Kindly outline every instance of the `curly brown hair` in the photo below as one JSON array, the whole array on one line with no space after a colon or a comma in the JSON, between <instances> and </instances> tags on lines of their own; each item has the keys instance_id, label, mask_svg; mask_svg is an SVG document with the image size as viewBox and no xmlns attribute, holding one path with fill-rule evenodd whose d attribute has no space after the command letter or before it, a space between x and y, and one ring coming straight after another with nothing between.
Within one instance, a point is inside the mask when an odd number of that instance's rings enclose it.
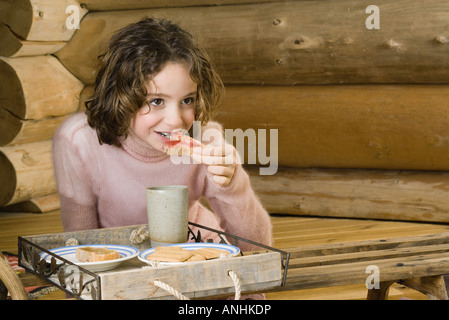
<instances>
[{"instance_id":1,"label":"curly brown hair","mask_svg":"<svg viewBox=\"0 0 449 320\"><path fill-rule=\"evenodd\" d=\"M211 61L205 52L201 50L191 34L177 25L166 19L145 18L139 22L129 25L118 31L111 37L103 54L99 55L99 63L94 92L91 98L86 101L86 112L89 125L96 130L99 142L112 145L120 146L120 137L126 136L132 119L140 108L145 104L147 95L145 83L153 78L169 62L184 62L188 64L191 78L197 85L197 101L195 113L195 120L205 123L209 121L219 105L224 91L224 86Z\"/></svg>"}]
</instances>

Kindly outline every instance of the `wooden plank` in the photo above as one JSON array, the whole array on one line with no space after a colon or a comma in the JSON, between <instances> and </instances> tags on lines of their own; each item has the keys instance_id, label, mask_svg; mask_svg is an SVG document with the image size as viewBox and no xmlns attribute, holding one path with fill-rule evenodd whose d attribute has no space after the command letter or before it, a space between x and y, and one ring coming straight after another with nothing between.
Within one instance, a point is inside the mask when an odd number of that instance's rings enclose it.
<instances>
[{"instance_id":1,"label":"wooden plank","mask_svg":"<svg viewBox=\"0 0 449 320\"><path fill-rule=\"evenodd\" d=\"M91 12L85 16L79 29L64 48L57 53L63 64L86 84L93 84L92 71L95 65L99 50L105 39L118 29L147 16L168 18L179 23L200 39L203 47L209 52L219 69L226 84L258 84L269 85L368 83L449 83L449 78L446 71L449 48L446 44L447 34L441 31L448 28L449 3L444 0L425 2L418 0L401 0L397 1L379 0L376 4L381 10L382 27L378 30L367 29L365 23L369 16L365 11L368 5L356 0L336 1L300 1L239 5L175 8Z\"/></svg>"},{"instance_id":2,"label":"wooden plank","mask_svg":"<svg viewBox=\"0 0 449 320\"><path fill-rule=\"evenodd\" d=\"M301 246L283 249L291 253L291 259L300 258L321 256L341 254L352 253L364 253L374 251L378 254L382 250L404 248L408 249L420 246L428 246L445 244L449 242L449 232L440 232L442 233L420 235L415 237L405 237L375 240L348 242L343 242L336 244L323 244L312 246Z\"/></svg>"},{"instance_id":3,"label":"wooden plank","mask_svg":"<svg viewBox=\"0 0 449 320\"><path fill-rule=\"evenodd\" d=\"M313 288L325 286L344 285L364 283L370 274L367 270L368 265L376 267L379 273L379 279L384 285L384 290L372 292L367 297L372 298L388 293L388 289L392 282L402 279L407 279L442 275L449 271L449 263L447 259L449 231L443 233L401 238L352 242L285 249L290 255L290 261L288 265L287 284L286 288L296 289Z\"/></svg>"},{"instance_id":4,"label":"wooden plank","mask_svg":"<svg viewBox=\"0 0 449 320\"><path fill-rule=\"evenodd\" d=\"M151 247L150 240L148 239L139 244L135 244L130 241L130 236L133 230L140 229L146 225L136 225L134 226L130 226L84 230L68 232L52 233L46 234L38 233L35 235L28 235L26 239L44 248L48 248L49 249L64 246L67 240L71 238L76 238L80 244L112 244L110 243L132 246L140 250L143 250Z\"/></svg>"},{"instance_id":5,"label":"wooden plank","mask_svg":"<svg viewBox=\"0 0 449 320\"><path fill-rule=\"evenodd\" d=\"M413 256L430 253L443 253L449 251L449 244L441 244L437 245L421 246L413 248L408 247L404 248L385 249L381 250L366 251L361 254L359 252L339 253L317 256L312 256L304 258L290 258L289 267L296 268L308 267L326 265L330 265L344 263L363 261L370 261L377 259L397 258L401 259L402 257Z\"/></svg>"},{"instance_id":6,"label":"wooden plank","mask_svg":"<svg viewBox=\"0 0 449 320\"><path fill-rule=\"evenodd\" d=\"M280 253L274 252L269 253L200 262L195 262L179 266L162 267L156 268L146 267L136 270L101 273L102 299L108 300L115 299L138 299L173 298L171 294L153 285L153 281L157 279L171 286L189 298L198 298L225 294L232 295L235 290L232 280L227 274L229 270L233 270L239 278L242 292L262 290L279 286L281 282Z\"/></svg>"},{"instance_id":7,"label":"wooden plank","mask_svg":"<svg viewBox=\"0 0 449 320\"><path fill-rule=\"evenodd\" d=\"M369 275L366 270L369 265L373 265L379 268L380 276L380 281L396 281L402 279L412 278L446 274L449 270L449 261L446 256L439 254L429 254L424 256L416 256L388 259L375 260L334 265L329 265L316 267L296 268L288 270L286 287L293 289L300 289L353 284L365 282Z\"/></svg>"},{"instance_id":8,"label":"wooden plank","mask_svg":"<svg viewBox=\"0 0 449 320\"><path fill-rule=\"evenodd\" d=\"M354 240L360 240L376 238L381 238L380 233L384 231L384 234L390 234L390 237L400 236L415 235L419 235L425 233L416 228L407 227L399 229L396 233L393 230L382 230L369 232L362 234L358 233L354 230L347 232L341 233L337 232L333 235L313 236L297 237L293 236L290 238L281 239L275 241L276 246L281 248L285 248L294 246L298 243L302 245L310 245L318 243L330 243L334 244L342 241L344 242Z\"/></svg>"},{"instance_id":9,"label":"wooden plank","mask_svg":"<svg viewBox=\"0 0 449 320\"><path fill-rule=\"evenodd\" d=\"M355 170L279 168L277 173L272 176L261 176L257 168L247 168L254 189L266 209L271 213L284 213L302 215L380 219L418 221L449 222L449 209L447 201L448 179L448 172L377 170Z\"/></svg>"},{"instance_id":10,"label":"wooden plank","mask_svg":"<svg viewBox=\"0 0 449 320\"><path fill-rule=\"evenodd\" d=\"M283 216L273 215L271 218L273 225L274 246L278 248L289 250L294 247L308 247L318 245L328 245L337 243L348 242L374 240L383 240L391 238L418 236L428 234L435 234L449 231L449 226L445 224L417 223L409 222L369 220L363 219L321 218L302 216ZM353 226L355 222L359 228L348 228L348 226ZM291 226L285 226L284 221L290 222ZM328 225L333 225L334 229L328 230ZM284 230L289 230L288 234L284 234Z\"/></svg>"},{"instance_id":11,"label":"wooden plank","mask_svg":"<svg viewBox=\"0 0 449 320\"><path fill-rule=\"evenodd\" d=\"M393 223L390 225L386 223L381 225L377 221L369 220L365 222L358 221L356 220L348 222L342 225L332 225L333 220L328 222L322 221L323 226L315 227L312 225L310 230L306 229L299 231L294 225L286 231L277 231L277 239L300 238L307 238L309 239L318 237L331 239L329 238L338 235L342 235L350 233L359 232L365 234L374 234L380 231L384 232L388 230L394 235L396 229L405 230L415 229L414 225L404 226L398 226Z\"/></svg>"}]
</instances>

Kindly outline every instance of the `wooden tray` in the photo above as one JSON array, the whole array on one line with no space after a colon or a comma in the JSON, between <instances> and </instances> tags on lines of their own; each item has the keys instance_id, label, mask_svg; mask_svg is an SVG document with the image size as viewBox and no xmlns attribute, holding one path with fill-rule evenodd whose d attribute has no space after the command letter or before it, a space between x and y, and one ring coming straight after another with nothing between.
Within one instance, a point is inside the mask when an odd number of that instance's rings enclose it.
<instances>
[{"instance_id":1,"label":"wooden tray","mask_svg":"<svg viewBox=\"0 0 449 320\"><path fill-rule=\"evenodd\" d=\"M130 238L131 232L146 225L133 226L90 230L33 236L19 237L19 265L23 267L28 271L44 278L63 290L76 297L82 299L104 300L109 299L176 299L173 294L155 285L153 281L158 280L177 290L188 298L204 298L224 296L233 296L236 289L233 281L229 275L229 270L238 276L241 293L256 292L263 292L285 284L286 271L283 267L288 263L288 254L280 250L259 244L215 230L218 233L234 240L237 244L242 241L258 245L261 250L249 253L242 253L236 257L174 265L153 267L141 261L136 257L126 261L116 268L112 270L100 272L92 272L55 254L49 250L55 248L64 247L68 239L74 238L81 244L111 244L132 246L142 250L150 248L149 239L139 244L131 243ZM40 258L43 251L52 256L51 261ZM204 228L210 232L212 229L190 223L199 229ZM199 233L196 241L201 242Z\"/></svg>"}]
</instances>

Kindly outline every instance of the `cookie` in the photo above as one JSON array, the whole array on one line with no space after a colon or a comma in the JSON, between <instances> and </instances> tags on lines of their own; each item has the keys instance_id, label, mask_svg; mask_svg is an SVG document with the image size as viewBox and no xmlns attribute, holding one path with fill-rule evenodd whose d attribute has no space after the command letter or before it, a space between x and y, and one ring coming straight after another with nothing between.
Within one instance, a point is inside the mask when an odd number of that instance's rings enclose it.
<instances>
[{"instance_id":1,"label":"cookie","mask_svg":"<svg viewBox=\"0 0 449 320\"><path fill-rule=\"evenodd\" d=\"M184 262L186 262L203 261L207 259L203 256L202 255L193 253L191 257L187 260Z\"/></svg>"},{"instance_id":2,"label":"cookie","mask_svg":"<svg viewBox=\"0 0 449 320\"><path fill-rule=\"evenodd\" d=\"M182 247L174 246L159 246L155 248L155 251L173 251L178 250L176 251L185 250Z\"/></svg>"},{"instance_id":3,"label":"cookie","mask_svg":"<svg viewBox=\"0 0 449 320\"><path fill-rule=\"evenodd\" d=\"M213 248L201 248L192 251L193 253L198 254L204 256L207 260L212 259L218 258L222 255L220 254L227 254L229 253L225 250Z\"/></svg>"},{"instance_id":4,"label":"cookie","mask_svg":"<svg viewBox=\"0 0 449 320\"><path fill-rule=\"evenodd\" d=\"M149 260L163 262L183 262L189 259L193 254L191 252L178 247L159 247L159 250L157 247L154 252L147 256L148 261Z\"/></svg>"}]
</instances>

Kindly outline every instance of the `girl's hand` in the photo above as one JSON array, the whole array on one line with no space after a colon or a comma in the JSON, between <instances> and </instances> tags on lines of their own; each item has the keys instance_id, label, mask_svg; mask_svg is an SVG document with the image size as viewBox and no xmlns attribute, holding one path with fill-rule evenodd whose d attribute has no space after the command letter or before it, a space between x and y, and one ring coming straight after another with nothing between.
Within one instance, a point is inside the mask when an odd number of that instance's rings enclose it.
<instances>
[{"instance_id":1,"label":"girl's hand","mask_svg":"<svg viewBox=\"0 0 449 320\"><path fill-rule=\"evenodd\" d=\"M194 163L203 163L208 165L208 170L213 176L213 181L221 186L225 186L229 185L232 179L235 172L237 160L237 154L236 150L233 146L228 144L224 144L223 146L214 146L208 145L203 148L194 148L192 156Z\"/></svg>"}]
</instances>

